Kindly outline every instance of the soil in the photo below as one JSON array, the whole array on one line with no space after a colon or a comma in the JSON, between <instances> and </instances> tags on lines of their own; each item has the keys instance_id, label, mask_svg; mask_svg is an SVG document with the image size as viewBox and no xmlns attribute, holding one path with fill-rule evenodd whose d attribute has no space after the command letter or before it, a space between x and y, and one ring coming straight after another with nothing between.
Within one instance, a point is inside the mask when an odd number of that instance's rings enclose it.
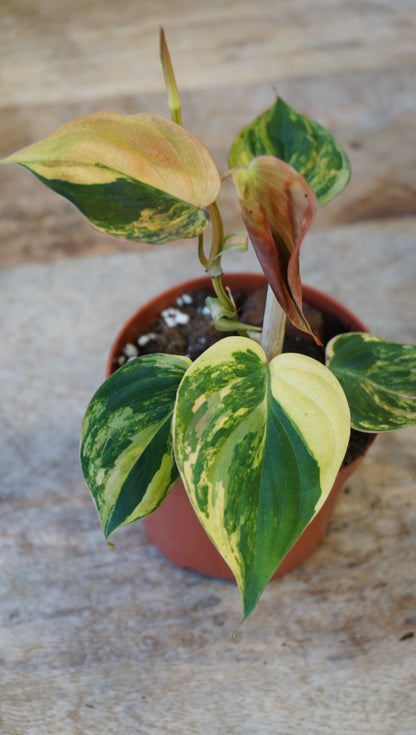
<instances>
[{"instance_id":1,"label":"soil","mask_svg":"<svg viewBox=\"0 0 416 735\"><path fill-rule=\"evenodd\" d=\"M125 346L117 361L116 368L137 356L153 353L161 353L185 355L194 360L213 344L226 336L237 334L233 332L221 332L216 329L205 303L206 297L213 294L209 288L202 288L183 295L157 318L149 328L139 330L134 340ZM322 313L305 304L304 312L314 331L319 337L323 345L318 347L311 336L298 330L289 323L287 325L283 351L305 354L325 364L325 346L332 337L346 331L345 326L337 319L330 315ZM266 299L266 288L248 294L243 288L232 292L242 322L261 327ZM348 448L342 466L346 466L361 454L375 435L359 432L352 429Z\"/></svg>"}]
</instances>

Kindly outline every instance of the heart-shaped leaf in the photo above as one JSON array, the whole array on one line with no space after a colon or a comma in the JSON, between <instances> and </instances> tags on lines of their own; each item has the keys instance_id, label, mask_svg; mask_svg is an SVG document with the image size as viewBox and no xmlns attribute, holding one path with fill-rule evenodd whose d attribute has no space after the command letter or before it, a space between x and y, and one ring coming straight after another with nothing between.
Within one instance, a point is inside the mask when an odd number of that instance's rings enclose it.
<instances>
[{"instance_id":1,"label":"heart-shaped leaf","mask_svg":"<svg viewBox=\"0 0 416 735\"><path fill-rule=\"evenodd\" d=\"M133 522L149 514L160 505L172 485L179 477L173 454L171 431L171 421L178 386L190 363L189 358L158 354L145 356L133 360L118 370L102 384L94 396L87 410L83 424L81 443L81 466L101 519L106 538L119 527Z\"/></svg>"},{"instance_id":2,"label":"heart-shaped leaf","mask_svg":"<svg viewBox=\"0 0 416 735\"><path fill-rule=\"evenodd\" d=\"M230 168L247 167L253 158L264 155L272 155L292 165L298 172L302 174L316 195L319 208L345 188L350 176L350 167L345 152L324 127L296 111L284 102L281 98L277 98L276 103L241 131L234 141L230 151L229 160Z\"/></svg>"},{"instance_id":3,"label":"heart-shaped leaf","mask_svg":"<svg viewBox=\"0 0 416 735\"><path fill-rule=\"evenodd\" d=\"M353 428L366 432L379 432L397 429L416 424L416 347L387 341L366 333L347 333L334 338L327 346L327 365L343 386L351 410L351 421Z\"/></svg>"},{"instance_id":4,"label":"heart-shaped leaf","mask_svg":"<svg viewBox=\"0 0 416 735\"><path fill-rule=\"evenodd\" d=\"M125 116L114 113L95 113L72 121L62 126L46 138L6 158L2 162L15 162L27 167L44 183L73 202L86 216L97 229L119 238L155 243L160 243L179 238L189 238L200 234L207 226L209 217L205 208L217 199L221 185L219 173L208 151L200 140L177 124L157 115L143 114Z\"/></svg>"},{"instance_id":5,"label":"heart-shaped leaf","mask_svg":"<svg viewBox=\"0 0 416 735\"><path fill-rule=\"evenodd\" d=\"M322 505L331 489L348 444L350 429L348 404L338 382L327 368L311 358L296 354L281 354L268 365L262 348L253 341L242 337L229 337L212 346L191 365L180 384L174 416L174 440L176 460L190 500L203 527L232 570L241 592L245 618L253 610L264 587L294 543Z\"/></svg>"},{"instance_id":6,"label":"heart-shaped leaf","mask_svg":"<svg viewBox=\"0 0 416 735\"><path fill-rule=\"evenodd\" d=\"M302 241L316 214L316 197L302 176L291 165L271 156L262 156L253 160L246 169L238 169L233 174L233 179L238 192L242 215L257 256L267 279L278 301L288 317L298 329L313 333L303 313L302 302L302 289L299 268L299 252Z\"/></svg>"}]
</instances>

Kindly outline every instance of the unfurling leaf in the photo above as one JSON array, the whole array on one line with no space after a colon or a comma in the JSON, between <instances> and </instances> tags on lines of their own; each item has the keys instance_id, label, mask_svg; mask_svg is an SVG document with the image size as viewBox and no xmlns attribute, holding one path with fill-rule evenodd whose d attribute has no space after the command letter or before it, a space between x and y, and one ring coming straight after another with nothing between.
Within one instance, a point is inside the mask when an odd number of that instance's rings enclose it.
<instances>
[{"instance_id":1,"label":"unfurling leaf","mask_svg":"<svg viewBox=\"0 0 416 735\"><path fill-rule=\"evenodd\" d=\"M244 323L238 320L236 309L232 309L223 304L219 298L213 297L206 297L206 305L210 313L212 319L217 330L230 332L235 331L240 332L244 330L246 333L250 333L261 332L261 327Z\"/></svg>"},{"instance_id":2,"label":"unfurling leaf","mask_svg":"<svg viewBox=\"0 0 416 735\"><path fill-rule=\"evenodd\" d=\"M209 216L205 208L217 199L221 184L219 173L209 153L201 141L179 125L162 117L145 113L129 116L112 113L96 113L77 119L62 126L43 140L7 157L3 162L15 162L28 168L45 184L70 200L80 209L96 228L115 237L153 243L160 243L179 238L190 238L200 234L209 223Z\"/></svg>"},{"instance_id":3,"label":"unfurling leaf","mask_svg":"<svg viewBox=\"0 0 416 735\"><path fill-rule=\"evenodd\" d=\"M160 55L162 68L168 99L168 104L171 114L172 120L182 126L181 109L181 103L174 72L163 28L160 29Z\"/></svg>"},{"instance_id":4,"label":"unfurling leaf","mask_svg":"<svg viewBox=\"0 0 416 735\"><path fill-rule=\"evenodd\" d=\"M349 403L353 428L366 432L379 432L397 429L416 424L416 347L387 341L366 333L350 333L340 335L329 342L327 346L327 365L341 383Z\"/></svg>"},{"instance_id":5,"label":"unfurling leaf","mask_svg":"<svg viewBox=\"0 0 416 735\"><path fill-rule=\"evenodd\" d=\"M81 443L81 466L101 519L106 538L119 527L134 522L154 511L160 504L179 475L174 459L171 432L171 421L178 386L191 361L184 357L157 354L144 356L127 363L103 383L94 396L87 410L83 424Z\"/></svg>"},{"instance_id":6,"label":"unfurling leaf","mask_svg":"<svg viewBox=\"0 0 416 735\"><path fill-rule=\"evenodd\" d=\"M246 233L235 232L237 233L231 233L224 237L223 243L220 250L211 260L207 262L207 270L209 270L210 266L226 254L232 251L242 252L246 252L248 249L248 238Z\"/></svg>"},{"instance_id":7,"label":"unfurling leaf","mask_svg":"<svg viewBox=\"0 0 416 735\"><path fill-rule=\"evenodd\" d=\"M191 365L180 384L174 415L174 440L176 460L190 500L203 527L232 570L240 589L245 617L253 610L264 587L290 549L327 498L345 454L350 432L348 404L341 387L330 371L320 363L303 355L283 353L267 364L263 349L253 341L243 337L228 337L213 345Z\"/></svg>"},{"instance_id":8,"label":"unfurling leaf","mask_svg":"<svg viewBox=\"0 0 416 735\"><path fill-rule=\"evenodd\" d=\"M232 176L238 192L243 218L263 271L278 301L288 317L298 329L313 333L303 313L302 302L302 289L299 268L299 251L302 240L313 221L316 211L316 197L302 176L288 164L271 156L262 156L251 161L247 169L237 169Z\"/></svg>"},{"instance_id":9,"label":"unfurling leaf","mask_svg":"<svg viewBox=\"0 0 416 735\"><path fill-rule=\"evenodd\" d=\"M229 156L230 168L247 167L253 158L264 155L272 155L292 165L295 170L302 174L316 195L318 208L329 201L345 187L350 177L350 166L345 153L339 144L324 127L307 117L297 112L278 97L276 103L241 131L234 141Z\"/></svg>"}]
</instances>

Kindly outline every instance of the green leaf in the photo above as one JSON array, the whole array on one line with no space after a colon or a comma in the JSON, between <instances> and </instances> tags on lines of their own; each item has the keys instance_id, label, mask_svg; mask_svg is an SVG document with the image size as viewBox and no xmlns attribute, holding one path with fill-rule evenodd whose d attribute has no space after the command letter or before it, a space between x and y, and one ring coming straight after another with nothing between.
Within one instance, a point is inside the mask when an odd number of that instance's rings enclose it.
<instances>
[{"instance_id":1,"label":"green leaf","mask_svg":"<svg viewBox=\"0 0 416 735\"><path fill-rule=\"evenodd\" d=\"M42 140L6 158L2 162L15 162L29 169L44 183L73 202L85 215L97 229L115 237L153 243L160 243L179 238L190 238L198 235L207 227L209 216L205 208L217 198L221 185L220 176L210 155L200 140L179 125L157 115L143 114L125 116L114 113L96 113L70 121Z\"/></svg>"},{"instance_id":2,"label":"green leaf","mask_svg":"<svg viewBox=\"0 0 416 735\"><path fill-rule=\"evenodd\" d=\"M189 358L158 354L143 356L128 363L108 378L95 394L87 410L83 424L81 442L81 466L101 519L106 538L119 527L133 522L153 512L160 504L179 475L173 455L171 428L172 414L178 386L190 363Z\"/></svg>"},{"instance_id":3,"label":"green leaf","mask_svg":"<svg viewBox=\"0 0 416 735\"><path fill-rule=\"evenodd\" d=\"M244 618L253 610L264 587L294 543L322 505L331 489L348 444L350 429L348 405L341 387L330 371L318 362L302 355L285 353L274 358L268 366L263 349L253 341L242 337L228 337L212 346L192 364L180 384L174 415L174 440L176 460L191 502L203 527L232 570L238 584L243 602Z\"/></svg>"},{"instance_id":4,"label":"green leaf","mask_svg":"<svg viewBox=\"0 0 416 735\"><path fill-rule=\"evenodd\" d=\"M352 427L365 432L379 432L397 429L416 424L416 346L389 342L365 333L347 333L334 338L327 346L327 365L343 386L350 407Z\"/></svg>"},{"instance_id":5,"label":"green leaf","mask_svg":"<svg viewBox=\"0 0 416 735\"><path fill-rule=\"evenodd\" d=\"M316 214L316 197L301 174L288 164L272 156L261 156L252 160L246 169L239 169L233 172L233 180L237 190L243 218L256 254L268 281L278 301L288 317L298 329L313 334L309 324L303 312L299 259L300 246L306 233L310 227Z\"/></svg>"},{"instance_id":6,"label":"green leaf","mask_svg":"<svg viewBox=\"0 0 416 735\"><path fill-rule=\"evenodd\" d=\"M230 168L246 167L253 158L264 155L272 155L288 163L302 174L316 195L319 207L329 201L345 187L349 180L350 174L349 162L344 151L325 128L288 106L281 98L277 98L276 103L240 132L234 141L230 151L229 160Z\"/></svg>"}]
</instances>

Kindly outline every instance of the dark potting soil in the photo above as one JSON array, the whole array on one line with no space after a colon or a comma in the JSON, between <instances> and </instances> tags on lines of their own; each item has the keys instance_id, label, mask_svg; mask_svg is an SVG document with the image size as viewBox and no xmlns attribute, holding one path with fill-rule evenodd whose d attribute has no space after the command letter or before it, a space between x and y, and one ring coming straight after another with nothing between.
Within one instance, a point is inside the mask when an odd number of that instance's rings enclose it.
<instances>
[{"instance_id":1,"label":"dark potting soil","mask_svg":"<svg viewBox=\"0 0 416 735\"><path fill-rule=\"evenodd\" d=\"M209 288L202 288L182 295L169 308L165 309L149 328L139 330L133 341L125 346L117 361L116 368L136 356L154 353L185 355L194 360L198 357L209 347L226 336L235 335L237 332L220 332L215 328L205 301L212 292ZM324 314L306 304L303 312L324 346L318 346L310 335L298 330L288 322L285 337L283 351L301 353L309 356L325 364L325 345L336 335L346 331L344 325L332 315ZM266 288L249 293L243 287L232 292L241 322L261 326L263 317L267 292ZM348 448L342 466L348 465L363 452L374 436L352 429Z\"/></svg>"}]
</instances>

